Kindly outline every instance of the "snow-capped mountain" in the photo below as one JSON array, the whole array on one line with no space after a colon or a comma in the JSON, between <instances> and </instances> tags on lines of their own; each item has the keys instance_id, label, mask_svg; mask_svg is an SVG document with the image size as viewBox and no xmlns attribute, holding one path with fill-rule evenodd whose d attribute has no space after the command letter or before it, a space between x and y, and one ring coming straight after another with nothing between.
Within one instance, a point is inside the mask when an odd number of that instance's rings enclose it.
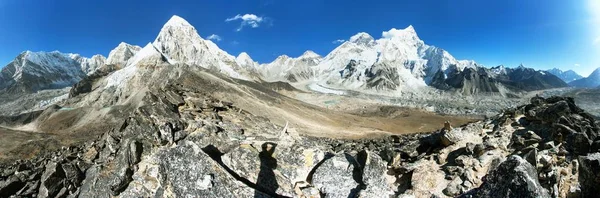
<instances>
[{"instance_id":1,"label":"snow-capped mountain","mask_svg":"<svg viewBox=\"0 0 600 198\"><path fill-rule=\"evenodd\" d=\"M117 68L121 68L125 66L128 60L132 57L143 48L140 47L135 45L131 45L123 42L121 42L115 49L111 50L107 59L106 60L106 64L109 65L113 65L117 67Z\"/></svg>"},{"instance_id":2,"label":"snow-capped mountain","mask_svg":"<svg viewBox=\"0 0 600 198\"><path fill-rule=\"evenodd\" d=\"M321 56L312 51L308 50L300 56L296 58L293 58L286 55L279 56L277 59L270 63L260 65L258 70L264 79L268 81L279 81L296 82L314 78L314 67L318 65L321 62L322 58Z\"/></svg>"},{"instance_id":3,"label":"snow-capped mountain","mask_svg":"<svg viewBox=\"0 0 600 198\"><path fill-rule=\"evenodd\" d=\"M572 70L563 71L557 68L552 68L554 69L546 70L546 71L558 77L564 81L568 83L583 78L583 77Z\"/></svg>"},{"instance_id":4,"label":"snow-capped mountain","mask_svg":"<svg viewBox=\"0 0 600 198\"><path fill-rule=\"evenodd\" d=\"M200 37L195 28L184 19L178 16L173 16L163 27L155 40L152 44L157 50L170 60L179 63L199 66L226 74L231 77L241 79L250 79L246 76L249 72L237 64L235 57L220 49L216 44L209 40L205 40Z\"/></svg>"},{"instance_id":5,"label":"snow-capped mountain","mask_svg":"<svg viewBox=\"0 0 600 198\"><path fill-rule=\"evenodd\" d=\"M444 73L444 77L453 71L461 71L465 68L474 68L478 66L474 61L458 61L445 50L432 46L426 45L418 36L414 28L410 26L404 29L393 29L383 32L381 38L376 40L369 34L362 32L355 35L328 54L318 66L316 72L319 77L320 84L327 87L347 89L362 89L393 90L422 87L432 84L435 75L439 72Z\"/></svg>"},{"instance_id":6,"label":"snow-capped mountain","mask_svg":"<svg viewBox=\"0 0 600 198\"><path fill-rule=\"evenodd\" d=\"M600 86L600 68L598 68L592 72L588 77L573 81L569 83L570 86L579 87L591 88L598 87Z\"/></svg>"},{"instance_id":7,"label":"snow-capped mountain","mask_svg":"<svg viewBox=\"0 0 600 198\"><path fill-rule=\"evenodd\" d=\"M75 54L62 54L57 52L45 53L26 52L18 57L2 71L0 78L0 90L18 83L25 75L31 83L22 83L27 84L24 89L31 90L69 86L85 77L105 67L95 78L109 75L104 81L107 87L122 85L132 77L140 67L150 68L162 65L184 64L201 67L222 73L234 78L249 80L259 77L266 81L285 81L293 83L309 82L324 88L378 91L388 94L407 89L417 89L428 86L446 90L459 90L463 93L496 92L505 88L520 90L532 90L563 86L564 82L548 72L540 72L522 67L511 69L500 66L489 69L470 60L458 60L446 51L440 48L428 45L420 39L412 26L402 29L392 29L382 32L381 38L377 39L366 33L362 32L355 35L323 57L310 50L295 58L283 55L270 63L260 65L244 52L235 57L222 50L212 41L202 39L194 27L181 17L172 16L162 28L155 40L142 48L122 42L110 52L108 58L98 55L91 58L85 58Z\"/></svg>"},{"instance_id":8,"label":"snow-capped mountain","mask_svg":"<svg viewBox=\"0 0 600 198\"><path fill-rule=\"evenodd\" d=\"M565 86L565 83L551 75L533 70L508 69L502 66L487 68L471 60L457 60L448 52L440 48L428 45L419 38L414 28L410 26L404 29L392 29L382 32L381 38L376 39L367 33L363 32L354 35L323 58L318 58L303 67L297 67L293 59L284 55L280 56L272 63L261 65L260 70L263 77L269 81L285 81L290 82L307 81L325 88L352 90L373 90L388 94L394 94L394 91L413 90L428 86L434 87L439 89L458 90L463 93L492 92L499 92L505 88L513 89L517 91L549 88ZM290 68L303 68L300 72L291 72ZM297 75L289 76L295 73L304 74L301 78ZM524 77L516 77L518 73L523 73Z\"/></svg>"},{"instance_id":9,"label":"snow-capped mountain","mask_svg":"<svg viewBox=\"0 0 600 198\"><path fill-rule=\"evenodd\" d=\"M17 56L14 60L4 67L0 73L0 90L12 92L31 92L43 89L60 88L71 86L86 76L86 73L90 73L104 63L105 59L102 55L97 55L91 58L86 58L76 54L71 54L61 53L57 51L49 52L36 52L26 51Z\"/></svg>"}]
</instances>

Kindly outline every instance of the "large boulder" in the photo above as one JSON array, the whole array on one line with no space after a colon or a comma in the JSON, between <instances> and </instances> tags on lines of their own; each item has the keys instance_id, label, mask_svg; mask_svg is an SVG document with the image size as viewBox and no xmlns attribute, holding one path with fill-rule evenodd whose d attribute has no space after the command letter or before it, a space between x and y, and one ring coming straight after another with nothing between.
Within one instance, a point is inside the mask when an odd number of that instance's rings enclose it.
<instances>
[{"instance_id":1,"label":"large boulder","mask_svg":"<svg viewBox=\"0 0 600 198\"><path fill-rule=\"evenodd\" d=\"M579 156L579 182L581 186L581 192L582 197L594 197L600 195L600 153L595 153L585 156Z\"/></svg>"},{"instance_id":2,"label":"large boulder","mask_svg":"<svg viewBox=\"0 0 600 198\"><path fill-rule=\"evenodd\" d=\"M312 178L312 184L319 189L322 194L325 194L325 198L344 198L357 196L361 188L360 176L361 174L360 166L354 156L348 153L340 153L326 160L319 166L317 166Z\"/></svg>"},{"instance_id":3,"label":"large boulder","mask_svg":"<svg viewBox=\"0 0 600 198\"><path fill-rule=\"evenodd\" d=\"M292 165L284 163L277 158L278 148L276 143L266 142L268 143L259 144L256 148L248 144L244 144L228 152L222 156L223 163L241 177L248 179L251 182L257 185L257 187L279 195L292 196L293 188L291 181L282 174L280 170ZM297 155L301 155L301 153L286 153L287 156Z\"/></svg>"},{"instance_id":4,"label":"large boulder","mask_svg":"<svg viewBox=\"0 0 600 198\"><path fill-rule=\"evenodd\" d=\"M542 198L549 197L547 190L542 187L539 182L536 169L527 161L516 155L512 155L484 178L485 181L479 188L472 192L475 197L502 198L506 197L537 198Z\"/></svg>"},{"instance_id":5,"label":"large boulder","mask_svg":"<svg viewBox=\"0 0 600 198\"><path fill-rule=\"evenodd\" d=\"M250 188L230 175L230 173L208 155L202 151L200 147L194 143L189 141L184 141L183 144L177 146L177 147L165 150L158 153L155 159L159 164L160 175L167 179L162 183L165 193L171 193L176 197L268 197L261 192ZM165 196L166 194L161 195L155 194L158 196Z\"/></svg>"},{"instance_id":6,"label":"large boulder","mask_svg":"<svg viewBox=\"0 0 600 198\"><path fill-rule=\"evenodd\" d=\"M66 178L65 173L58 163L52 162L47 165L45 170L41 178L41 183L38 196L43 198L48 197L57 197L60 191L64 188L63 181Z\"/></svg>"},{"instance_id":7,"label":"large boulder","mask_svg":"<svg viewBox=\"0 0 600 198\"><path fill-rule=\"evenodd\" d=\"M387 175L387 167L385 161L383 161L381 157L373 153L366 151L362 151L357 156L359 159L366 158L365 160L362 177L366 188L360 192L360 197L389 197L394 194L394 190L390 184L395 181L390 182L387 178L391 177Z\"/></svg>"}]
</instances>

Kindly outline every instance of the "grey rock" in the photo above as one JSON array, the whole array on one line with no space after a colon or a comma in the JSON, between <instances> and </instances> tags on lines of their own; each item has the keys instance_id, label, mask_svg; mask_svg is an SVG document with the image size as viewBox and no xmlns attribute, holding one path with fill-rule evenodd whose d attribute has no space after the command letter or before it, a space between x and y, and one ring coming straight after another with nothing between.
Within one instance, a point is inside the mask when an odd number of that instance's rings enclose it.
<instances>
[{"instance_id":1,"label":"grey rock","mask_svg":"<svg viewBox=\"0 0 600 198\"><path fill-rule=\"evenodd\" d=\"M65 172L63 170L60 165L54 162L52 162L47 165L45 170L41 178L41 183L38 195L38 197L55 197L60 191L64 186Z\"/></svg>"},{"instance_id":2,"label":"grey rock","mask_svg":"<svg viewBox=\"0 0 600 198\"><path fill-rule=\"evenodd\" d=\"M586 156L579 156L579 180L581 187L581 197L594 197L600 194L600 153L593 153Z\"/></svg>"},{"instance_id":3,"label":"grey rock","mask_svg":"<svg viewBox=\"0 0 600 198\"><path fill-rule=\"evenodd\" d=\"M489 197L493 198L498 197L530 197L534 198L543 197L549 197L547 190L542 187L538 181L536 169L530 164L519 156L513 155L500 164L497 168L487 175L485 177L485 181L479 188L475 190L474 195L477 197Z\"/></svg>"},{"instance_id":4,"label":"grey rock","mask_svg":"<svg viewBox=\"0 0 600 198\"><path fill-rule=\"evenodd\" d=\"M362 175L363 181L366 186L364 190L360 191L360 197L388 197L394 194L394 190L392 189L390 184L386 181L387 171L387 167L385 162L381 158L381 157L373 153L366 151L358 153L357 157L360 161L364 158L365 162Z\"/></svg>"},{"instance_id":5,"label":"grey rock","mask_svg":"<svg viewBox=\"0 0 600 198\"><path fill-rule=\"evenodd\" d=\"M459 178L461 177L455 177L447 186L447 187L442 191L445 195L453 197L458 195L462 193L463 193L462 190L461 184L464 182Z\"/></svg>"},{"instance_id":6,"label":"grey rock","mask_svg":"<svg viewBox=\"0 0 600 198\"><path fill-rule=\"evenodd\" d=\"M447 131L443 131L441 134L440 139L440 143L444 146L446 147L451 145L455 143L459 140L459 137L455 137L457 136L455 134L454 136L455 130L461 130L459 129L454 129Z\"/></svg>"},{"instance_id":7,"label":"grey rock","mask_svg":"<svg viewBox=\"0 0 600 198\"><path fill-rule=\"evenodd\" d=\"M357 196L360 190L360 183L356 181L358 176L361 174L359 164L355 157L347 153L340 153L342 154L337 154L331 158L325 160L321 165L317 167L312 177L312 184L319 189L321 193L325 194L325 198L344 198Z\"/></svg>"},{"instance_id":8,"label":"grey rock","mask_svg":"<svg viewBox=\"0 0 600 198\"><path fill-rule=\"evenodd\" d=\"M164 175L166 182L162 185L171 190L172 195L178 197L252 197L256 195L267 196L261 192L254 190L243 184L231 176L228 171L224 169L221 165L212 159L209 155L205 154L199 146L192 142L184 141L181 144L173 148L162 151L157 154L156 158L160 167L160 175ZM210 189L206 184L207 174L212 182Z\"/></svg>"},{"instance_id":9,"label":"grey rock","mask_svg":"<svg viewBox=\"0 0 600 198\"><path fill-rule=\"evenodd\" d=\"M15 194L22 188L25 186L25 183L23 182L15 176L11 176L3 180L0 180L0 196L3 197L8 197Z\"/></svg>"}]
</instances>

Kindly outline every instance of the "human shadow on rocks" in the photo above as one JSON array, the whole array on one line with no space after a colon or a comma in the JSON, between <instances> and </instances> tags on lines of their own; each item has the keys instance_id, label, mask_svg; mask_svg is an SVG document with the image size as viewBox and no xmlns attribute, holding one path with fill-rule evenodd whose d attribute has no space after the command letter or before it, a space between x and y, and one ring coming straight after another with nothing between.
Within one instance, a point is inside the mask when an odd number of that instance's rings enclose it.
<instances>
[{"instance_id":1,"label":"human shadow on rocks","mask_svg":"<svg viewBox=\"0 0 600 198\"><path fill-rule=\"evenodd\" d=\"M277 144L270 142L266 142L261 145L262 150L259 154L260 164L260 170L256 181L256 185L264 189L270 194L275 194L276 190L279 188L274 171L277 167L277 160L272 156L276 148ZM260 198L264 197L264 194L258 191L256 191L254 198Z\"/></svg>"},{"instance_id":2,"label":"human shadow on rocks","mask_svg":"<svg viewBox=\"0 0 600 198\"><path fill-rule=\"evenodd\" d=\"M223 154L219 149L213 145L209 145L203 148L202 147L203 152L210 156L214 160L227 172L234 178L239 181L251 188L255 189L255 198L262 197L268 198L273 197L280 197L285 198L287 197L276 194L274 190L271 191L259 185L252 182L246 178L242 177L222 162L222 156ZM275 179L274 174L273 175L273 179Z\"/></svg>"}]
</instances>

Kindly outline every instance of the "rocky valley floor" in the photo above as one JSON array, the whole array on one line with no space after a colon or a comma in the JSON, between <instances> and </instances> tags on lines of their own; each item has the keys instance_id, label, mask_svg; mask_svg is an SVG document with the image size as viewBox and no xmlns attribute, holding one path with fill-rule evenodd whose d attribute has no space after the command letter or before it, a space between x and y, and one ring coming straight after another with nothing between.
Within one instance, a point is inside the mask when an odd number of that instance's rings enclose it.
<instances>
[{"instance_id":1,"label":"rocky valley floor","mask_svg":"<svg viewBox=\"0 0 600 198\"><path fill-rule=\"evenodd\" d=\"M101 80L95 81L94 89L71 95L68 99L39 111L2 117L3 162L0 166L0 197L311 197L589 197L599 193L600 129L594 117L579 108L571 98L556 97L546 98L533 97L526 105L507 109L498 115L479 120L468 117L444 116L425 111L378 104L366 100L331 96L313 97L313 102L298 99L308 94L285 86L230 79L204 70L190 69L184 65L148 70L133 78L124 89L105 88ZM445 120L451 120L451 125L442 126ZM28 141L6 141L12 138ZM152 81L142 81L138 79L156 79ZM27 149L46 148L41 151Z\"/></svg>"}]
</instances>

